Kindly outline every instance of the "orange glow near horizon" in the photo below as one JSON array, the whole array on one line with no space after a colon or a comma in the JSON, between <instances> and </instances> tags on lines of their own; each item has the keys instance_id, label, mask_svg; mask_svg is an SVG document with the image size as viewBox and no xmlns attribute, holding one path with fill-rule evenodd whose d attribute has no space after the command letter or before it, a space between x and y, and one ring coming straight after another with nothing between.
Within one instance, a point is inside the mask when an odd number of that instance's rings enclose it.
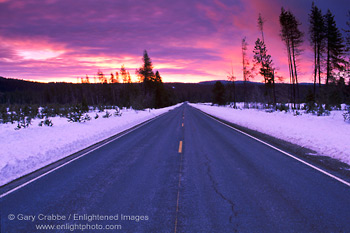
<instances>
[{"instance_id":1,"label":"orange glow near horizon","mask_svg":"<svg viewBox=\"0 0 350 233\"><path fill-rule=\"evenodd\" d=\"M34 71L33 73L28 72L24 72L16 78L33 81L46 82L66 82L79 83L82 77L89 76L92 84L99 69L108 77L112 73L119 72L122 65L129 71L133 82L138 82L138 78L134 71L142 66L142 57L138 56L124 55L120 57L115 57L105 54L95 55L68 55L68 50L64 49L64 46L48 42L32 43L28 41L21 43L16 41L12 44L7 45L17 46L16 53L14 59L21 63L21 66ZM205 61L206 60L188 62L188 60L180 59L169 59L154 57L150 54L154 67L154 71L159 70L164 82L175 82L194 83L202 81L219 80L227 80L232 70L237 80L242 80L241 49L238 45L217 52L217 56L221 56L221 60ZM312 71L312 61L305 61L300 68L300 77L301 82L311 82L310 71ZM277 75L285 77L283 82L288 82L289 78L285 69L281 70L277 68ZM282 52L278 52L278 63L287 66L286 60ZM36 68L41 70L44 66L50 72L41 74L36 72ZM262 78L259 74L249 81L261 82ZM197 41L198 45L202 43L206 47L210 47L214 44ZM12 74L3 76L12 77Z\"/></svg>"},{"instance_id":2,"label":"orange glow near horizon","mask_svg":"<svg viewBox=\"0 0 350 233\"><path fill-rule=\"evenodd\" d=\"M97 76L97 71L100 70L104 73L106 77L109 77L111 73L115 74L117 72L119 73L121 65L124 65L130 74L133 82L138 82L138 77L135 72L142 65L141 62L137 63L136 58L131 64L122 62L118 64L116 61L112 61L110 58L104 57L105 58L97 57L81 57L77 59L70 59L70 63L79 66L83 68L81 72L76 74L63 74L61 75L57 74L53 76L49 75L38 75L25 74L20 77L8 77L11 78L16 78L31 81L48 83L49 82L63 82L80 83L82 78L88 75L91 83L94 83ZM198 68L192 72L199 72L206 71L203 74L177 73L182 71L182 67L186 69L181 63L173 65L167 62L154 65L154 71L159 70L164 83L165 82L172 82L195 83L203 81L220 80L227 80L233 69L233 73L237 81L243 80L242 77L241 64L236 62L231 64L232 63L228 61L224 63L216 62L210 63L206 63L205 69ZM300 67L300 82L311 82L310 70L312 70L312 64L308 64ZM276 80L276 82L281 82L288 83L289 79L288 73L283 70L276 70L276 75L285 78L281 81ZM254 77L250 79L250 81L257 82L261 82L264 80L257 72ZM34 59L39 61L43 59L56 59L61 60L59 55L56 57L46 57L46 53L44 56ZM240 56L232 59L236 61L241 59ZM167 69L171 69L171 71L167 71Z\"/></svg>"}]
</instances>

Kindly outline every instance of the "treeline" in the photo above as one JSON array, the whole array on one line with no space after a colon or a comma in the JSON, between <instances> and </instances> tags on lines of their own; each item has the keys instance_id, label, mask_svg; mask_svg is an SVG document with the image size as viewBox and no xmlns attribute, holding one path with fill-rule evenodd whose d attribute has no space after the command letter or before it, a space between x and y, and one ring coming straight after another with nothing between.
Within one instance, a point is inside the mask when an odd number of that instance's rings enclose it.
<instances>
[{"instance_id":1,"label":"treeline","mask_svg":"<svg viewBox=\"0 0 350 233\"><path fill-rule=\"evenodd\" d=\"M106 84L82 83L84 84L62 83L40 83L0 78L0 103L10 105L18 104L22 105L29 104L36 104L41 106L45 106L53 104L66 105L70 105L80 103L85 103L90 106L111 105L116 105L122 107L133 107L136 109L141 109L154 106L152 97L143 98L144 89L142 83L134 83L126 84L122 83ZM16 87L10 88L14 83ZM169 104L173 104L172 103L169 97Z\"/></svg>"},{"instance_id":2,"label":"treeline","mask_svg":"<svg viewBox=\"0 0 350 233\"><path fill-rule=\"evenodd\" d=\"M344 102L349 103L349 96L350 74L349 65L350 59L349 55L350 49L350 10L348 15L349 19L346 29L341 29L337 27L334 16L329 9L325 14L313 3L309 15L309 29L307 35L300 30L301 23L290 10L286 10L282 7L279 17L280 31L280 36L285 46L287 53L286 61L288 61L290 89L288 102L293 103L293 108L299 108L299 104L303 102L307 102L311 112L320 108L330 109ZM258 28L261 35L256 40L254 45L252 62L250 62L249 56L248 45L245 38L242 39L242 63L244 98L243 98L246 103L248 94L246 83L260 73L263 78L265 86L264 95L264 103L276 107L276 103L284 102L278 98L276 83L281 78L276 75L276 69L271 56L268 51L265 39L264 27L265 21L260 13L257 22ZM308 94L306 99L303 97L300 89L299 76L300 55L305 51L301 48L306 38L309 42L309 45L313 52L314 60L313 85ZM235 97L235 82L236 78L232 72L228 78L232 83L233 95ZM217 86L215 92L223 87Z\"/></svg>"},{"instance_id":3,"label":"treeline","mask_svg":"<svg viewBox=\"0 0 350 233\"><path fill-rule=\"evenodd\" d=\"M60 106L80 104L97 107L106 106L132 107L135 109L143 109L143 103L147 102L144 87L142 83L97 83L84 83L80 84L66 83L42 83L3 78L0 77L0 104L8 107L12 105L34 105L43 106L56 105ZM174 104L185 101L196 102L215 102L215 95L212 91L215 85L215 81L210 82L196 83L162 83L167 95L170 104ZM267 103L267 97L264 83L246 82L245 86L243 81L236 81L234 87L232 82L222 81L222 85L224 89L223 98L224 102L245 102L243 101L252 102ZM280 103L289 103L290 98L291 84L276 83L276 97ZM341 93L336 88L331 98L332 102L337 103L346 103L350 104L350 89L349 85L344 85ZM300 84L300 98L303 103L308 102L309 96L313 89L313 84ZM154 98L148 97L150 104Z\"/></svg>"},{"instance_id":4,"label":"treeline","mask_svg":"<svg viewBox=\"0 0 350 233\"><path fill-rule=\"evenodd\" d=\"M160 108L172 105L178 102L174 95L171 87L165 87L159 72L153 72L153 66L146 50L143 57L144 65L137 71L140 78L140 83L132 83L129 75L123 66L120 73L123 79L123 83L116 82L117 75L107 80L101 71L98 72L100 83L90 83L88 77L85 78L84 82L80 84L66 83L49 83L47 84L10 79L0 78L0 104L11 105L17 104L22 105L34 104L42 106L55 105L72 105L81 104L91 106L99 106L103 105L108 106L131 107L135 109L156 108Z\"/></svg>"},{"instance_id":5,"label":"treeline","mask_svg":"<svg viewBox=\"0 0 350 233\"><path fill-rule=\"evenodd\" d=\"M152 97L143 98L143 85L139 83L125 84L121 83L109 84L93 84L53 83L43 84L45 83L37 83L22 81L16 88L6 91L1 90L0 97L0 102L3 104L36 104L43 106L54 104L67 105L79 103L86 103L90 106L109 105L117 105L121 107L128 107L132 106L136 109L156 106L154 105ZM0 78L0 85L5 87L11 84L14 80Z\"/></svg>"},{"instance_id":6,"label":"treeline","mask_svg":"<svg viewBox=\"0 0 350 233\"><path fill-rule=\"evenodd\" d=\"M89 78L87 76L81 84L65 83L50 83L46 84L12 79L8 79L0 77L0 123L6 123L17 124L16 129L27 128L32 124L33 120L39 118L39 126L52 126L51 117L59 116L66 118L70 122L81 122L90 121L92 118L88 113L92 110L98 109L104 119L113 116L121 116L120 108L124 107L136 109L156 108L160 108L175 104L177 102L172 93L172 89L164 86L159 72L153 72L153 66L146 50L143 57L144 64L137 72L140 79L140 83L132 83L130 75L122 65L121 74L124 83L117 82L117 73L107 80L101 71L98 71L99 83L90 83ZM100 114L96 114L93 118L98 119Z\"/></svg>"},{"instance_id":7,"label":"treeline","mask_svg":"<svg viewBox=\"0 0 350 233\"><path fill-rule=\"evenodd\" d=\"M271 98L266 91L266 87L264 83L259 83L239 81L231 82L218 81L211 85L212 99L204 102L212 102L221 105L232 104L234 108L236 102L244 102L247 107L249 103L262 103L267 108L277 107L278 104L284 104L291 103L290 98L292 90L292 84L275 83L275 96L278 101L275 107L271 101ZM330 95L328 100L329 104L329 110L334 109L340 109L342 104L350 105L350 83L347 84L338 83L330 85ZM313 88L313 84L303 83L299 85L299 95L300 103L304 103L309 109L314 105ZM319 91L319 87L317 86L315 91ZM322 83L321 88L326 87Z\"/></svg>"}]
</instances>

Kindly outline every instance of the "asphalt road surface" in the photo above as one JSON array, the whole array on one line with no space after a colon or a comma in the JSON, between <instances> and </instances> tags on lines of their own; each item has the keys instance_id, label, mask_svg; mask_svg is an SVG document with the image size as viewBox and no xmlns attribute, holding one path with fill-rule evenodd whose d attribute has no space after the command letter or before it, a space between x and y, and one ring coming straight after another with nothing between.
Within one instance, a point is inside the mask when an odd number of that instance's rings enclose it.
<instances>
[{"instance_id":1,"label":"asphalt road surface","mask_svg":"<svg viewBox=\"0 0 350 233\"><path fill-rule=\"evenodd\" d=\"M1 232L95 232L350 232L350 187L320 172L218 122L186 104L148 123L141 127L5 196L0 199ZM39 227L52 227L54 230L37 230Z\"/></svg>"}]
</instances>

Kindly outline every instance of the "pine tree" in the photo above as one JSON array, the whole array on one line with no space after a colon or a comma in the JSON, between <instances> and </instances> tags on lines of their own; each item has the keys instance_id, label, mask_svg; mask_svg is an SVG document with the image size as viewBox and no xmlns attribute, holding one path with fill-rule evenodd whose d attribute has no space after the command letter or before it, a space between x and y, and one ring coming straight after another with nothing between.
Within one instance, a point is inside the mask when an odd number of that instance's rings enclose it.
<instances>
[{"instance_id":1,"label":"pine tree","mask_svg":"<svg viewBox=\"0 0 350 233\"><path fill-rule=\"evenodd\" d=\"M226 102L225 97L225 86L219 81L217 81L214 86L212 90L213 94L213 104L224 105L225 105Z\"/></svg>"},{"instance_id":2,"label":"pine tree","mask_svg":"<svg viewBox=\"0 0 350 233\"><path fill-rule=\"evenodd\" d=\"M349 79L348 88L348 97L350 100L350 12L349 10L347 15L348 17L348 21L346 23L347 27L348 28L344 30L346 34L346 43L347 61L345 71L346 71L346 75Z\"/></svg>"},{"instance_id":3,"label":"pine tree","mask_svg":"<svg viewBox=\"0 0 350 233\"><path fill-rule=\"evenodd\" d=\"M101 70L98 70L97 75L100 82L101 83L107 83L107 79L104 74Z\"/></svg>"},{"instance_id":4,"label":"pine tree","mask_svg":"<svg viewBox=\"0 0 350 233\"><path fill-rule=\"evenodd\" d=\"M259 72L264 78L265 85L266 89L266 94L269 95L269 89L272 88L273 104L275 108L276 104L275 85L274 74L274 70L272 66L272 62L271 55L268 55L267 52L266 45L259 37L255 43L254 54L254 59L255 63L260 65L260 72Z\"/></svg>"},{"instance_id":5,"label":"pine tree","mask_svg":"<svg viewBox=\"0 0 350 233\"><path fill-rule=\"evenodd\" d=\"M127 72L124 66L125 65L122 65L120 71L121 78L123 83L127 83L128 81L128 77Z\"/></svg>"},{"instance_id":6,"label":"pine tree","mask_svg":"<svg viewBox=\"0 0 350 233\"><path fill-rule=\"evenodd\" d=\"M135 72L139 75L140 79L144 86L145 95L144 102L146 102L146 105L150 107L157 107L155 108L163 107L169 105L169 99L163 84L162 81L161 77L158 71L154 75L153 69L153 65L151 60L148 55L146 49L144 52L143 59L144 65L139 69Z\"/></svg>"},{"instance_id":7,"label":"pine tree","mask_svg":"<svg viewBox=\"0 0 350 233\"><path fill-rule=\"evenodd\" d=\"M260 13L259 12L258 23L258 27L261 33L262 37L261 37L263 42L265 42L264 37L263 28L265 20L263 19Z\"/></svg>"},{"instance_id":8,"label":"pine tree","mask_svg":"<svg viewBox=\"0 0 350 233\"><path fill-rule=\"evenodd\" d=\"M140 79L140 81L144 84L146 92L150 92L152 88L153 84L152 85L154 78L153 65L151 60L146 50L145 49L143 56L143 66L135 72L139 75Z\"/></svg>"},{"instance_id":9,"label":"pine tree","mask_svg":"<svg viewBox=\"0 0 350 233\"><path fill-rule=\"evenodd\" d=\"M162 79L159 73L159 71L156 71L155 77L154 81L157 83L162 83Z\"/></svg>"},{"instance_id":10,"label":"pine tree","mask_svg":"<svg viewBox=\"0 0 350 233\"><path fill-rule=\"evenodd\" d=\"M350 51L350 12L349 10L347 15L348 17L348 21L346 23L347 27L348 28L344 30L346 34L346 52L347 50L349 56ZM348 60L350 63L350 57L347 58L349 58Z\"/></svg>"},{"instance_id":11,"label":"pine tree","mask_svg":"<svg viewBox=\"0 0 350 233\"><path fill-rule=\"evenodd\" d=\"M160 108L165 107L169 105L169 100L168 95L164 87L159 71L156 71L155 78L154 77L155 89L155 108Z\"/></svg>"},{"instance_id":12,"label":"pine tree","mask_svg":"<svg viewBox=\"0 0 350 233\"><path fill-rule=\"evenodd\" d=\"M334 19L334 15L328 10L325 16L326 26L326 51L327 55L326 62L327 75L326 80L326 88L327 88L330 80L335 81L334 75L333 74L333 70L337 69L338 70L342 70L344 67L345 61L343 57L341 56L343 56L345 52L345 48L344 41L342 35L336 25L336 23Z\"/></svg>"},{"instance_id":13,"label":"pine tree","mask_svg":"<svg viewBox=\"0 0 350 233\"><path fill-rule=\"evenodd\" d=\"M292 85L292 101L294 104L294 108L296 108L296 102L299 102L299 90L297 72L297 58L300 54L302 50L300 48L303 42L303 34L298 28L301 24L290 11L285 11L282 6L281 13L279 19L281 27L281 37L283 42L284 40L286 47L288 56L288 60L290 76L290 82Z\"/></svg>"},{"instance_id":14,"label":"pine tree","mask_svg":"<svg viewBox=\"0 0 350 233\"><path fill-rule=\"evenodd\" d=\"M115 80L114 75L115 74L111 73L110 81L108 82L113 83L115 83Z\"/></svg>"},{"instance_id":15,"label":"pine tree","mask_svg":"<svg viewBox=\"0 0 350 233\"><path fill-rule=\"evenodd\" d=\"M312 5L311 12L309 15L309 19L310 25L309 27L310 43L313 48L314 58L314 88L313 92L314 98L316 95L316 91L317 75L318 77L319 89L321 86L321 60L322 54L324 51L325 45L324 40L325 42L325 25L324 18L320 9L313 2Z\"/></svg>"}]
</instances>

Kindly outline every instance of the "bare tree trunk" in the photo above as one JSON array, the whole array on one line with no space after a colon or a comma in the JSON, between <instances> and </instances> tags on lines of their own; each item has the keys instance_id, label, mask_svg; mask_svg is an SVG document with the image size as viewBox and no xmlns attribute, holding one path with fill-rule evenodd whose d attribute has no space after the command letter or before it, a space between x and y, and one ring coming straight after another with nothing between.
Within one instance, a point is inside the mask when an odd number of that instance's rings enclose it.
<instances>
[{"instance_id":1,"label":"bare tree trunk","mask_svg":"<svg viewBox=\"0 0 350 233\"><path fill-rule=\"evenodd\" d=\"M295 53L295 47L293 43L292 44L292 54L293 62L294 74L295 78L296 90L296 101L294 101L298 103L298 108L299 106L299 98L300 100L299 93L299 88L298 84L297 71L296 61L295 56L296 58Z\"/></svg>"},{"instance_id":2,"label":"bare tree trunk","mask_svg":"<svg viewBox=\"0 0 350 233\"><path fill-rule=\"evenodd\" d=\"M247 50L246 46L245 37L242 41L242 57L243 73L243 78L244 94L244 107L247 108L248 106L246 99L246 92L247 72L246 51Z\"/></svg>"},{"instance_id":3,"label":"bare tree trunk","mask_svg":"<svg viewBox=\"0 0 350 233\"><path fill-rule=\"evenodd\" d=\"M235 85L235 81L233 81L233 94L234 108L236 109L237 108L236 105L236 96Z\"/></svg>"},{"instance_id":4,"label":"bare tree trunk","mask_svg":"<svg viewBox=\"0 0 350 233\"><path fill-rule=\"evenodd\" d=\"M329 47L328 45L327 52L327 70L326 85L326 89L327 89L329 81L330 75L330 54Z\"/></svg>"},{"instance_id":5,"label":"bare tree trunk","mask_svg":"<svg viewBox=\"0 0 350 233\"><path fill-rule=\"evenodd\" d=\"M321 50L320 46L322 45L318 45L317 59L318 71L319 87L320 89L321 87L321 57L320 59L321 54Z\"/></svg>"},{"instance_id":6,"label":"bare tree trunk","mask_svg":"<svg viewBox=\"0 0 350 233\"><path fill-rule=\"evenodd\" d=\"M273 69L272 79L273 83L273 93L274 103L274 107L277 111L276 102L276 98L275 83L275 69Z\"/></svg>"},{"instance_id":7,"label":"bare tree trunk","mask_svg":"<svg viewBox=\"0 0 350 233\"><path fill-rule=\"evenodd\" d=\"M287 44L288 59L290 75L290 82L292 86L291 87L291 91L292 89L291 93L292 97L291 99L294 107L293 108L297 107L295 105L295 85L294 72L292 59L291 50L289 42Z\"/></svg>"},{"instance_id":8,"label":"bare tree trunk","mask_svg":"<svg viewBox=\"0 0 350 233\"><path fill-rule=\"evenodd\" d=\"M319 88L318 93L319 93L323 92L322 91L321 82L321 57L320 59L321 53L321 46L322 45L318 44L317 60L318 70L318 74ZM320 94L318 96L319 99ZM316 96L315 97L316 99Z\"/></svg>"},{"instance_id":9,"label":"bare tree trunk","mask_svg":"<svg viewBox=\"0 0 350 233\"><path fill-rule=\"evenodd\" d=\"M327 47L327 67L326 82L324 90L325 99L324 100L326 105L325 108L328 109L329 105L328 94L328 90L329 80L331 75L330 73L331 69L330 64L331 66L330 61L330 55L329 44Z\"/></svg>"},{"instance_id":10,"label":"bare tree trunk","mask_svg":"<svg viewBox=\"0 0 350 233\"><path fill-rule=\"evenodd\" d=\"M316 90L317 70L318 65L317 60L317 47L315 42L314 49L314 87L313 85L314 98L316 95Z\"/></svg>"}]
</instances>

